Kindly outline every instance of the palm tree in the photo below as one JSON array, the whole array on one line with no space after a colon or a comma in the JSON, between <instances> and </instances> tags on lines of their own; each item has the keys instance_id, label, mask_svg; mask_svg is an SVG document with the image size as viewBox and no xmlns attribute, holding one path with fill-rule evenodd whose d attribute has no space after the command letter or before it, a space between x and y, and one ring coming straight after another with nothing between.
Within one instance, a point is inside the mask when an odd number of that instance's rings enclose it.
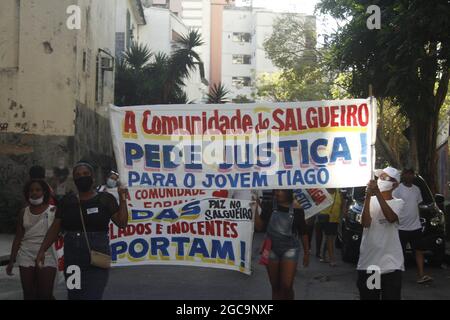
<instances>
[{"instance_id":1,"label":"palm tree","mask_svg":"<svg viewBox=\"0 0 450 320\"><path fill-rule=\"evenodd\" d=\"M117 59L116 78L115 101L116 105L172 104L174 103L183 104L188 103L187 95L184 91L185 83L186 78L199 67L203 79L203 64L200 57L194 50L197 47L202 45L203 43L199 32L191 30L188 34L179 38L174 44L179 48L170 56L160 52L153 54L146 45L134 43L132 45L123 56L123 59Z\"/></svg>"},{"instance_id":2,"label":"palm tree","mask_svg":"<svg viewBox=\"0 0 450 320\"><path fill-rule=\"evenodd\" d=\"M212 88L211 87L210 92L208 95L207 93L208 103L213 104L223 104L229 102L227 95L231 92L221 83L217 84L214 84Z\"/></svg>"},{"instance_id":3,"label":"palm tree","mask_svg":"<svg viewBox=\"0 0 450 320\"><path fill-rule=\"evenodd\" d=\"M123 55L122 59L117 59L115 79L115 101L116 105L132 105L145 104L147 93L146 94L148 83L148 68L151 66L150 61L153 55L148 46L143 45L141 44L133 43L127 51Z\"/></svg>"},{"instance_id":4,"label":"palm tree","mask_svg":"<svg viewBox=\"0 0 450 320\"><path fill-rule=\"evenodd\" d=\"M149 62L153 54L147 45L140 44L133 42L128 50L124 54L123 59L127 65L131 68L135 70L139 70L145 67Z\"/></svg>"},{"instance_id":5,"label":"palm tree","mask_svg":"<svg viewBox=\"0 0 450 320\"><path fill-rule=\"evenodd\" d=\"M188 77L190 73L194 71L198 65L203 64L201 59L198 53L194 51L194 49L203 45L204 43L198 30L190 30L187 35L181 37L175 41L175 46L180 47L172 55L170 58L169 66L169 76L168 80L165 84L163 95L163 103L171 103L170 94L178 86L185 86L184 80Z\"/></svg>"}]
</instances>

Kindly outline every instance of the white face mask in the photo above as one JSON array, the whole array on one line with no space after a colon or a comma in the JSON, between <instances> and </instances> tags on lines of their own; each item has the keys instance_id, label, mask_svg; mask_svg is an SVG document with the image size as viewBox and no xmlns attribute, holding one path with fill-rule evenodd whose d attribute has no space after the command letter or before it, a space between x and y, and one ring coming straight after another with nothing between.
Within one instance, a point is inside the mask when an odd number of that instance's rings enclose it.
<instances>
[{"instance_id":1,"label":"white face mask","mask_svg":"<svg viewBox=\"0 0 450 320\"><path fill-rule=\"evenodd\" d=\"M116 188L117 186L117 181L113 179L109 178L108 177L106 184L108 188Z\"/></svg>"},{"instance_id":2,"label":"white face mask","mask_svg":"<svg viewBox=\"0 0 450 320\"><path fill-rule=\"evenodd\" d=\"M37 206L42 204L44 199L43 195L41 198L35 199L30 198L29 201L30 204L34 206Z\"/></svg>"},{"instance_id":3,"label":"white face mask","mask_svg":"<svg viewBox=\"0 0 450 320\"><path fill-rule=\"evenodd\" d=\"M391 190L393 187L394 182L378 179L377 184L380 191L381 192L383 192Z\"/></svg>"}]
</instances>

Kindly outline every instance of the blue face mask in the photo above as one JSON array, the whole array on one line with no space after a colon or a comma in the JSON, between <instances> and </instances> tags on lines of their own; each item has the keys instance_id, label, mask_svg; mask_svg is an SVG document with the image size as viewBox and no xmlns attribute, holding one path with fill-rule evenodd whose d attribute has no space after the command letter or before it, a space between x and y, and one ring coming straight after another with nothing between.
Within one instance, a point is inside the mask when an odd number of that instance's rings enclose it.
<instances>
[{"instance_id":1,"label":"blue face mask","mask_svg":"<svg viewBox=\"0 0 450 320\"><path fill-rule=\"evenodd\" d=\"M106 184L108 188L116 188L118 184L117 182L118 181L111 178L108 178Z\"/></svg>"}]
</instances>

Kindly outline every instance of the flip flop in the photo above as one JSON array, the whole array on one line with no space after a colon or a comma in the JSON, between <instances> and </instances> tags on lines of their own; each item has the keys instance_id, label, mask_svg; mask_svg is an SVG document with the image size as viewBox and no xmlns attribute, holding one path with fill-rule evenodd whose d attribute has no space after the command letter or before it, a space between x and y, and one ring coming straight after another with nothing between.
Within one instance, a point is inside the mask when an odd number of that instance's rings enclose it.
<instances>
[{"instance_id":1,"label":"flip flop","mask_svg":"<svg viewBox=\"0 0 450 320\"><path fill-rule=\"evenodd\" d=\"M425 275L416 281L418 282L416 283L422 284L428 282L433 281L433 278L427 275Z\"/></svg>"}]
</instances>

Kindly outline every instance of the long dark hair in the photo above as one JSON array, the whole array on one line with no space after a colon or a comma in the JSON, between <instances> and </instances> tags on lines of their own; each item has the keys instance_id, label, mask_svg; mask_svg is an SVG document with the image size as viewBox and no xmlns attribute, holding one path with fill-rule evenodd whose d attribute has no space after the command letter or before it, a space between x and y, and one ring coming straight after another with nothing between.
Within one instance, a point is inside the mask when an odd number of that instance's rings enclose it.
<instances>
[{"instance_id":1,"label":"long dark hair","mask_svg":"<svg viewBox=\"0 0 450 320\"><path fill-rule=\"evenodd\" d=\"M35 183L39 184L43 190L44 198L43 203L48 204L50 200L50 194L51 194L49 185L46 182L42 180L36 179L32 179L26 183L24 187L23 192L25 199L28 203L29 200L30 192L31 185Z\"/></svg>"}]
</instances>

